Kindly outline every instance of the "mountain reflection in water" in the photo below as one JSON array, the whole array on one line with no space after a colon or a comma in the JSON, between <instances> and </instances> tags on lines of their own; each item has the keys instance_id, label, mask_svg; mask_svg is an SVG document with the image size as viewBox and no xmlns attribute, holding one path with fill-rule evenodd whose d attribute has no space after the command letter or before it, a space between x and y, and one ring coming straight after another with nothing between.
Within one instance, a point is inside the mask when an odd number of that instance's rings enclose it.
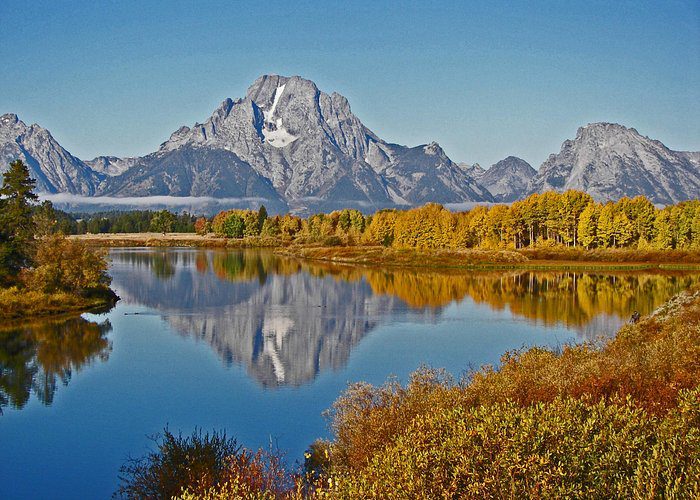
<instances>
[{"instance_id":1,"label":"mountain reflection in water","mask_svg":"<svg viewBox=\"0 0 700 500\"><path fill-rule=\"evenodd\" d=\"M643 315L649 313L677 292L699 282L699 276L685 273L601 273L516 271L508 272L438 272L430 270L385 269L304 262L276 256L266 251L237 251L166 249L129 250L112 251L114 284L125 303L144 305L156 310L178 333L208 342L226 364L243 364L253 378L266 387L302 385L314 379L320 372L345 366L351 351L367 333L396 314L424 322L439 321L445 307L469 299L497 310L508 310L515 317L546 326L563 325L576 331L584 340L612 334L636 309Z\"/></svg>"},{"instance_id":2,"label":"mountain reflection in water","mask_svg":"<svg viewBox=\"0 0 700 500\"><path fill-rule=\"evenodd\" d=\"M28 402L32 393L44 405L51 405L59 384L67 385L73 374L95 360L107 361L113 344L106 337L111 328L110 322L97 323L78 317L68 319L44 321L0 329L0 411L8 405L21 410Z\"/></svg>"}]
</instances>

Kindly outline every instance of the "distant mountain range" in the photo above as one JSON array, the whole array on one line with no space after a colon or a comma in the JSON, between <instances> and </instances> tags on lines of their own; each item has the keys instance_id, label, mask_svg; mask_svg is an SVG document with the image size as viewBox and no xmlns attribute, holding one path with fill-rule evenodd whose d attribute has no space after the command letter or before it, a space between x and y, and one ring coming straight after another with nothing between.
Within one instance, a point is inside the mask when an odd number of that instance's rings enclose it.
<instances>
[{"instance_id":1,"label":"distant mountain range","mask_svg":"<svg viewBox=\"0 0 700 500\"><path fill-rule=\"evenodd\" d=\"M297 76L266 75L256 79L243 99L226 99L205 122L179 128L154 152L143 157L121 158L102 156L86 162L68 153L47 130L37 125L26 126L15 114L0 115L0 172L16 157L25 160L37 182L38 192L93 196L126 197L170 196L236 199L255 207L263 201L273 211L309 212L354 207L367 211L396 206L410 206L433 202L456 205L477 202L511 202L529 194L549 190L581 189L601 201L643 194L656 203L666 204L700 197L700 152L676 152L626 126L599 122L580 128L575 139L565 141L560 152L549 157L537 171L521 158L510 156L484 171L479 165L455 164L435 142L413 148L387 142L370 130L352 113L347 99L339 94L321 92L313 82Z\"/></svg>"}]
</instances>

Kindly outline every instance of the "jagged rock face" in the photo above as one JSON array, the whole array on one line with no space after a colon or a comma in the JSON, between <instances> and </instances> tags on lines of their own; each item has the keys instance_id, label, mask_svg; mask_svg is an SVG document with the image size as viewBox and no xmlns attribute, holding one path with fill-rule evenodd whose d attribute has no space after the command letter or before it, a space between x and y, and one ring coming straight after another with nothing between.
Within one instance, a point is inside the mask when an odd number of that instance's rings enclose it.
<instances>
[{"instance_id":1,"label":"jagged rock face","mask_svg":"<svg viewBox=\"0 0 700 500\"><path fill-rule=\"evenodd\" d=\"M235 101L227 98L204 124L197 124L191 129L184 127L174 133L156 155L188 145L219 148L231 151L272 183L278 194L294 208L308 207L319 211L343 207L375 209L396 204L415 204L427 201L447 202L476 201L490 201L490 195L449 159L438 145L410 148L384 142L362 124L351 111L347 99L336 93L329 95L320 91L313 82L297 77L268 75L258 78L248 90L246 97Z\"/></svg>"},{"instance_id":2,"label":"jagged rock face","mask_svg":"<svg viewBox=\"0 0 700 500\"><path fill-rule=\"evenodd\" d=\"M138 158L120 158L112 156L99 156L91 160L85 161L86 164L94 171L100 174L104 174L106 176L117 176L125 172L135 164L138 160Z\"/></svg>"},{"instance_id":3,"label":"jagged rock face","mask_svg":"<svg viewBox=\"0 0 700 500\"><path fill-rule=\"evenodd\" d=\"M337 94L329 96L320 92L312 82L297 77L287 78L274 75L259 78L249 89L246 98L234 101L227 98L205 124L197 124L191 129L183 128L174 133L170 140L163 144L159 153L175 150L189 144L195 144L201 147L215 147L231 151L270 181L279 194L293 206L317 205L330 200L340 206L347 206L358 202L366 206L390 204L385 188L369 165L350 156L347 152L363 152L366 146L350 139L351 134L365 133L363 125L350 113L347 101Z\"/></svg>"},{"instance_id":4,"label":"jagged rock face","mask_svg":"<svg viewBox=\"0 0 700 500\"><path fill-rule=\"evenodd\" d=\"M532 193L553 190L561 191L572 189L586 191L599 201L616 200L625 196L646 195L653 203L668 204L700 197L700 170L697 166L697 154L672 151L659 142L640 135L635 129L609 123L595 123L579 128L575 139L563 142L560 153L551 156L543 163L527 190Z\"/></svg>"},{"instance_id":5,"label":"jagged rock face","mask_svg":"<svg viewBox=\"0 0 700 500\"><path fill-rule=\"evenodd\" d=\"M479 182L491 193L497 202L511 202L523 198L526 194L530 181L538 173L530 164L523 160L514 156L510 156L495 164L478 177Z\"/></svg>"},{"instance_id":6,"label":"jagged rock face","mask_svg":"<svg viewBox=\"0 0 700 500\"><path fill-rule=\"evenodd\" d=\"M391 152L390 161L388 165L380 170L389 188L408 204L417 205L429 202L448 203L457 203L467 201L493 201L491 194L479 184L462 169L448 158L444 151L436 142L427 145L410 148L394 145L384 145L386 150Z\"/></svg>"},{"instance_id":7,"label":"jagged rock face","mask_svg":"<svg viewBox=\"0 0 700 500\"><path fill-rule=\"evenodd\" d=\"M486 171L483 167L482 168L478 162L472 165L462 162L457 165L475 180L479 182L481 178Z\"/></svg>"},{"instance_id":8,"label":"jagged rock face","mask_svg":"<svg viewBox=\"0 0 700 500\"><path fill-rule=\"evenodd\" d=\"M239 159L233 152L220 149L198 147L187 145L176 149L146 156L135 161L134 165L119 177L106 179L105 190L116 196L155 196L160 195L250 199L250 208L256 208L260 203L264 203L276 212L286 210L286 204L277 194L270 181L259 174L247 163Z\"/></svg>"},{"instance_id":9,"label":"jagged rock face","mask_svg":"<svg viewBox=\"0 0 700 500\"><path fill-rule=\"evenodd\" d=\"M103 176L93 170L81 160L73 156L63 148L57 142L47 130L35 124L28 126L24 123L14 114L0 115L0 172L6 171L10 162L21 158L28 166L32 177L37 180L37 191L50 193L67 192L88 195L94 194L99 183Z\"/></svg>"},{"instance_id":10,"label":"jagged rock face","mask_svg":"<svg viewBox=\"0 0 700 500\"><path fill-rule=\"evenodd\" d=\"M688 159L691 163L699 169L700 169L700 152L676 152L679 154L683 156Z\"/></svg>"}]
</instances>

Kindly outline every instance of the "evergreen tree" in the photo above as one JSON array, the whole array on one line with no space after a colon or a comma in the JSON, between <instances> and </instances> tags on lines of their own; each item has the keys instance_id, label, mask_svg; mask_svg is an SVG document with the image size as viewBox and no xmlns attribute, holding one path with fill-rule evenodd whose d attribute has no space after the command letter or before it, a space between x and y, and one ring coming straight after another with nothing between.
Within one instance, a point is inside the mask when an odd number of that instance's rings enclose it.
<instances>
[{"instance_id":1,"label":"evergreen tree","mask_svg":"<svg viewBox=\"0 0 700 500\"><path fill-rule=\"evenodd\" d=\"M265 221L268 217L268 213L265 206L261 204L258 211L258 225L259 231L262 231L263 226Z\"/></svg>"},{"instance_id":2,"label":"evergreen tree","mask_svg":"<svg viewBox=\"0 0 700 500\"><path fill-rule=\"evenodd\" d=\"M7 284L15 281L21 268L29 266L32 261L35 226L33 216L33 206L38 198L33 192L37 182L30 177L28 168L20 159L10 163L9 169L3 174L3 184L0 190L0 283Z\"/></svg>"}]
</instances>

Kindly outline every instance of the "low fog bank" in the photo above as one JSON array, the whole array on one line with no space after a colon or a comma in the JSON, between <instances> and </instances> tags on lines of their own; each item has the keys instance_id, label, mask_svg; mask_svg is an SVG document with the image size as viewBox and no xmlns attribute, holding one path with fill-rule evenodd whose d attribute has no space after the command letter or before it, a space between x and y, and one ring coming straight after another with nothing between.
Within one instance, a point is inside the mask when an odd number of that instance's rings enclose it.
<instances>
[{"instance_id":1,"label":"low fog bank","mask_svg":"<svg viewBox=\"0 0 700 500\"><path fill-rule=\"evenodd\" d=\"M261 205L265 205L269 213L281 213L286 211L286 207L280 206L279 202L256 197L242 198L224 198L184 196L183 197L173 196L125 197L101 196L91 197L66 193L40 193L38 198L42 201L47 200L53 203L56 208L70 212L93 212L115 210L159 210L166 209L176 212L188 212L193 214L212 215L222 210L231 209L252 209L257 210Z\"/></svg>"}]
</instances>

